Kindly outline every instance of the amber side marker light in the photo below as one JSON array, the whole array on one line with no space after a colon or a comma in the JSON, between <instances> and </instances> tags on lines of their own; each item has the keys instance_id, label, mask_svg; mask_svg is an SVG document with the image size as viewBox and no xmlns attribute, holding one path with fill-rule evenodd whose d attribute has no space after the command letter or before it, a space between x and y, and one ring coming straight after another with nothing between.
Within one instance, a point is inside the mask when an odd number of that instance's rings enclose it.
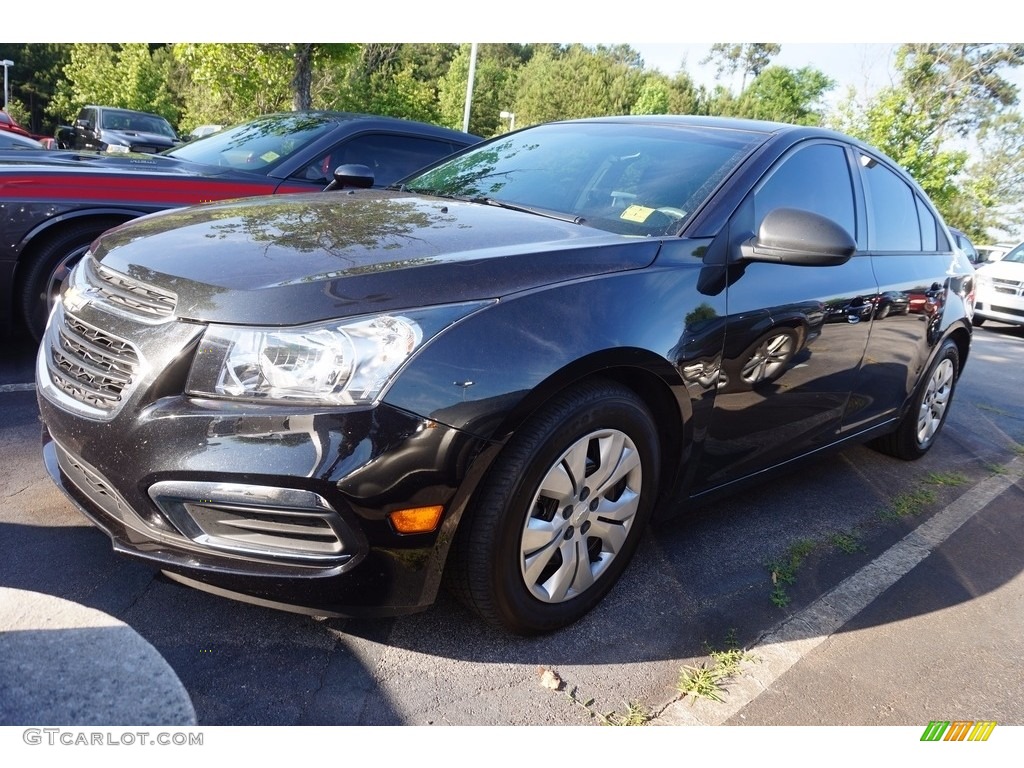
<instances>
[{"instance_id":1,"label":"amber side marker light","mask_svg":"<svg viewBox=\"0 0 1024 768\"><path fill-rule=\"evenodd\" d=\"M425 533L433 531L437 526L443 512L443 506L430 506L392 511L388 516L392 525L398 533L404 534Z\"/></svg>"}]
</instances>

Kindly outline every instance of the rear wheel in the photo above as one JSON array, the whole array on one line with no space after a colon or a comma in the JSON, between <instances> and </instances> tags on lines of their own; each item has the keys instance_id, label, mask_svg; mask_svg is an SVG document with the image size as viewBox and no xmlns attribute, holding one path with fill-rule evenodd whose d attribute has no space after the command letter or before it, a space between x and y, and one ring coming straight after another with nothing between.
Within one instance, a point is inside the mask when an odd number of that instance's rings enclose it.
<instances>
[{"instance_id":1,"label":"rear wheel","mask_svg":"<svg viewBox=\"0 0 1024 768\"><path fill-rule=\"evenodd\" d=\"M655 425L647 407L633 392L612 382L594 381L562 395L520 429L496 460L461 525L449 571L460 598L486 621L522 635L553 631L579 619L602 599L624 570L637 547L656 495L659 455Z\"/></svg>"},{"instance_id":2,"label":"rear wheel","mask_svg":"<svg viewBox=\"0 0 1024 768\"><path fill-rule=\"evenodd\" d=\"M21 299L22 314L26 328L37 341L41 338L50 312L59 294L62 282L86 252L95 238L120 222L106 220L73 224L63 229L48 240L30 257L31 263L22 286Z\"/></svg>"},{"instance_id":3,"label":"rear wheel","mask_svg":"<svg viewBox=\"0 0 1024 768\"><path fill-rule=\"evenodd\" d=\"M877 439L870 444L879 451L906 460L914 460L924 456L932 446L946 419L953 396L959 368L959 353L956 344L948 338L942 345L925 378L921 383L911 406L894 432Z\"/></svg>"}]
</instances>

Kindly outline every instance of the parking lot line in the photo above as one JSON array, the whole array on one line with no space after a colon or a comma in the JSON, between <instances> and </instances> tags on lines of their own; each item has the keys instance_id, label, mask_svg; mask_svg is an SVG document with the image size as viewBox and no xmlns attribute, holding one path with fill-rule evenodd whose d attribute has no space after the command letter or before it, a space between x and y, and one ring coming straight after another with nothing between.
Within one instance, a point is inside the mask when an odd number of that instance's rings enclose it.
<instances>
[{"instance_id":1,"label":"parking lot line","mask_svg":"<svg viewBox=\"0 0 1024 768\"><path fill-rule=\"evenodd\" d=\"M719 725L730 719L767 689L780 677L799 662L928 556L936 548L998 496L1024 477L1024 459L1015 458L1005 466L1005 472L981 481L944 509L909 533L900 541L800 612L788 618L762 636L749 652L760 663L744 665L742 674L730 682L726 701L718 702L688 697L671 703L651 724L656 725Z\"/></svg>"},{"instance_id":2,"label":"parking lot line","mask_svg":"<svg viewBox=\"0 0 1024 768\"><path fill-rule=\"evenodd\" d=\"M31 391L35 389L35 383L17 383L15 384L8 384L0 385L0 394L10 392L14 392Z\"/></svg>"}]
</instances>

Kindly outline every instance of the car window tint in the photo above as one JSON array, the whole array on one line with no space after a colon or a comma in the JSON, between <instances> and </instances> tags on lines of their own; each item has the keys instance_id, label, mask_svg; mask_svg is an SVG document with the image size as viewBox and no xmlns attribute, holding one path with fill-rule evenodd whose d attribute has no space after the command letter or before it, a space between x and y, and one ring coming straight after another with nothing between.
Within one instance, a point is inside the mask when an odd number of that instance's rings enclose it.
<instances>
[{"instance_id":1,"label":"car window tint","mask_svg":"<svg viewBox=\"0 0 1024 768\"><path fill-rule=\"evenodd\" d=\"M481 145L405 183L410 190L458 198L481 199L545 210L576 217L588 226L630 235L658 235L678 231L704 200L764 138L762 134L736 130L684 129L655 125L616 125L612 123L563 123L534 128L527 133L512 133Z\"/></svg>"},{"instance_id":2,"label":"car window tint","mask_svg":"<svg viewBox=\"0 0 1024 768\"><path fill-rule=\"evenodd\" d=\"M339 165L356 163L368 166L374 172L374 185L386 186L462 148L448 141L390 134L366 133L352 138L307 165L291 177L326 185L333 177L333 172Z\"/></svg>"},{"instance_id":3,"label":"car window tint","mask_svg":"<svg viewBox=\"0 0 1024 768\"><path fill-rule=\"evenodd\" d=\"M815 144L800 149L783 160L755 193L755 232L766 214L777 208L795 208L810 211L826 217L843 227L852 237L856 236L855 207L851 177L846 152L841 146L830 144Z\"/></svg>"},{"instance_id":4,"label":"car window tint","mask_svg":"<svg viewBox=\"0 0 1024 768\"><path fill-rule=\"evenodd\" d=\"M864 176L871 224L870 232L873 249L879 251L918 251L922 250L921 229L915 197L909 186L894 172L872 158L865 158Z\"/></svg>"},{"instance_id":5,"label":"car window tint","mask_svg":"<svg viewBox=\"0 0 1024 768\"><path fill-rule=\"evenodd\" d=\"M925 204L919 197L915 197L920 224L921 242L922 250L927 251L933 251L938 250L938 225L936 220ZM961 244L961 248L965 247Z\"/></svg>"}]
</instances>

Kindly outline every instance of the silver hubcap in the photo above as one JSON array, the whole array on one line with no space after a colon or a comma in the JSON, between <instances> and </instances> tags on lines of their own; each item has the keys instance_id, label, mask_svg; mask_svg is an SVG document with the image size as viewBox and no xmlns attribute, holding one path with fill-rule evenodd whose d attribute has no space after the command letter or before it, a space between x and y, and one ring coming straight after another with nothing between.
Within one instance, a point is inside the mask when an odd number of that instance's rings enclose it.
<instances>
[{"instance_id":1,"label":"silver hubcap","mask_svg":"<svg viewBox=\"0 0 1024 768\"><path fill-rule=\"evenodd\" d=\"M942 420L948 406L954 378L954 367L951 361L947 359L943 359L936 368L929 380L922 401L918 417L917 428L917 440L919 445L927 445L935 435L941 426Z\"/></svg>"},{"instance_id":2,"label":"silver hubcap","mask_svg":"<svg viewBox=\"0 0 1024 768\"><path fill-rule=\"evenodd\" d=\"M520 562L522 577L533 596L546 603L565 602L585 592L608 567L625 544L637 512L642 479L641 461L635 445L624 432L611 429L592 432L574 443L546 473L533 499L520 541Z\"/></svg>"}]
</instances>

